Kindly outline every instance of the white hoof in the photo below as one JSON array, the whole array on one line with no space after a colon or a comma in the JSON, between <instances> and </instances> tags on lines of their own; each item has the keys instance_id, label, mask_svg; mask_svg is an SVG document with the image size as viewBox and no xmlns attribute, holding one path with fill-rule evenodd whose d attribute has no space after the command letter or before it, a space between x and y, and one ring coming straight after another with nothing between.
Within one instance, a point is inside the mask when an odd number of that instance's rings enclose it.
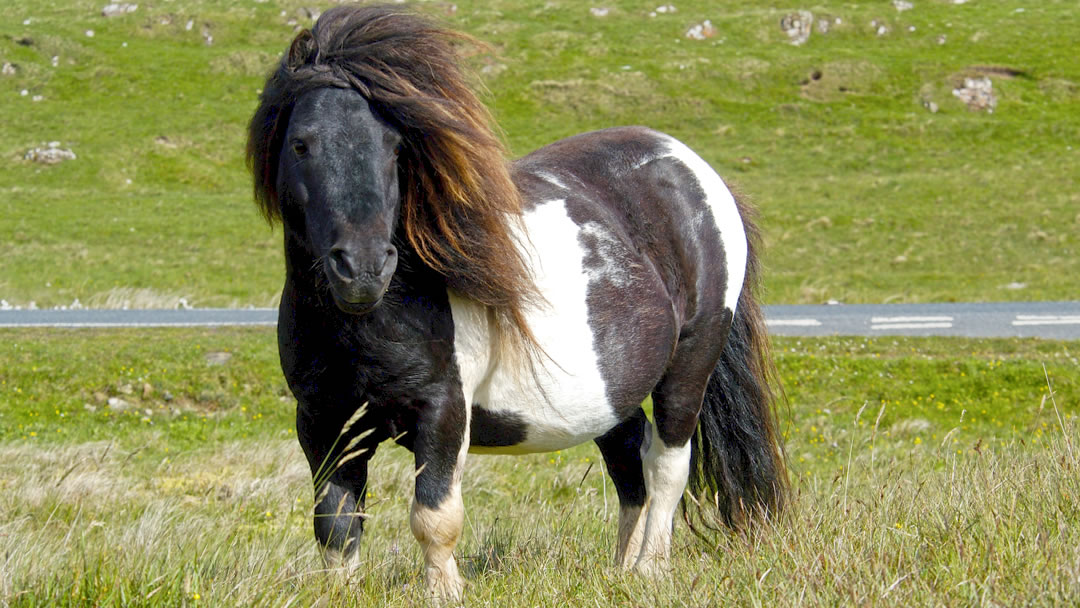
<instances>
[{"instance_id":1,"label":"white hoof","mask_svg":"<svg viewBox=\"0 0 1080 608\"><path fill-rule=\"evenodd\" d=\"M458 605L462 602L465 583L458 571L455 564L451 562L448 568L438 568L430 567L426 570L425 577L428 597L438 606Z\"/></svg>"}]
</instances>

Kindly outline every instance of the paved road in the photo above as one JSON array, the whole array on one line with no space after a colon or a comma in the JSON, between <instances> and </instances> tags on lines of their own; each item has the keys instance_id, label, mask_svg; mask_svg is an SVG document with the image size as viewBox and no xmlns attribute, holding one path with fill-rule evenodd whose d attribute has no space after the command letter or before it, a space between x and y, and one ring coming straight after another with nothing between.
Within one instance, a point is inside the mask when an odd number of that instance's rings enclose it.
<instances>
[{"instance_id":1,"label":"paved road","mask_svg":"<svg viewBox=\"0 0 1080 608\"><path fill-rule=\"evenodd\" d=\"M150 327L198 327L213 326L276 325L277 309L199 309L177 310L108 310L80 309L76 310L0 310L0 327L50 327L83 328Z\"/></svg>"},{"instance_id":2,"label":"paved road","mask_svg":"<svg viewBox=\"0 0 1080 608\"><path fill-rule=\"evenodd\" d=\"M887 305L777 306L766 307L766 321L772 333L780 335L806 336L855 335L865 336L882 335L992 337L1036 337L1067 340L1080 339L1080 302L1011 302L1005 303L893 304Z\"/></svg>"},{"instance_id":3,"label":"paved road","mask_svg":"<svg viewBox=\"0 0 1080 608\"><path fill-rule=\"evenodd\" d=\"M770 306L765 309L768 327L773 334L795 336L857 335L863 336L884 335L994 337L1036 337L1072 340L1080 339L1080 301L1074 302L909 304L866 305ZM275 325L277 313L276 309L195 309L191 310L0 310L0 327L131 327Z\"/></svg>"}]
</instances>

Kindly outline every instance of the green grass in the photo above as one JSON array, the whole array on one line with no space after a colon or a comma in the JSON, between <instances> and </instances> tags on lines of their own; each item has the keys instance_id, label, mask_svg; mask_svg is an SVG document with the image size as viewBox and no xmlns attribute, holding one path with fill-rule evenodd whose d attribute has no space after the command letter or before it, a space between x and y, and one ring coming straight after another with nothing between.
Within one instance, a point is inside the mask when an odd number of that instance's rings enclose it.
<instances>
[{"instance_id":1,"label":"green grass","mask_svg":"<svg viewBox=\"0 0 1080 608\"><path fill-rule=\"evenodd\" d=\"M213 328L209 329L103 330L0 330L0 403L12 406L0 408L0 441L62 442L118 441L132 450L159 441L184 449L202 444L293 432L292 399L280 371L272 328ZM784 429L793 459L810 449L811 459L837 463L836 447L858 417L859 429L874 424L879 412L883 441L932 443L950 432L959 446L985 441L1035 440L1054 426L1054 417L1043 401L1051 385L1067 417L1079 414L1080 392L1077 343L1018 339L980 340L945 338L856 338L814 339L776 338L775 353L792 409Z\"/></svg>"},{"instance_id":2,"label":"green grass","mask_svg":"<svg viewBox=\"0 0 1080 608\"><path fill-rule=\"evenodd\" d=\"M782 16L806 4L681 1L675 14L646 15L658 2L613 2L608 17L591 17L586 6L566 1L461 1L449 16L444 2L420 2L419 7L492 44L493 52L472 57L514 155L580 131L622 124L645 124L670 132L686 141L759 204L768 242L766 283L772 303L1056 299L1076 298L1073 278L1080 269L1080 189L1074 169L1080 159L1080 63L1075 62L1075 2L1003 0L962 4L926 0L901 13L889 3L818 2L809 8L832 28L798 47L787 44L778 24ZM119 306L175 306L181 297L200 306L269 305L276 299L281 281L280 233L269 231L256 215L242 158L244 131L265 72L292 38L299 7L318 3L187 0L141 5L135 13L105 20L99 13L104 3L13 0L0 7L0 61L16 64L16 74L0 77L0 114L7 117L0 161L0 297L13 304ZM989 74L1000 102L993 114L969 111L950 92L967 75ZM48 168L21 160L27 149L54 140L74 150L79 159ZM709 18L719 33L706 41L687 40L685 30ZM888 34L878 36L871 22L887 25Z\"/></svg>"},{"instance_id":3,"label":"green grass","mask_svg":"<svg viewBox=\"0 0 1080 608\"><path fill-rule=\"evenodd\" d=\"M0 408L0 441L75 442L118 440L125 449L158 449L157 444L185 449L213 442L237 440L252 436L286 436L293 433L292 399L281 374L272 330L223 329L200 331L35 331L6 333L0 356L5 365L0 373L0 402L14 406ZM225 357L229 359L221 364L210 363Z\"/></svg>"},{"instance_id":4,"label":"green grass","mask_svg":"<svg viewBox=\"0 0 1080 608\"><path fill-rule=\"evenodd\" d=\"M419 7L492 44L492 52L471 57L514 155L574 133L619 124L646 124L678 135L757 202L768 242L766 284L771 303L1075 299L1079 238L1080 64L1075 61L1075 2L917 1L913 10L898 13L890 3L820 2L808 7L833 27L799 48L787 44L777 22L801 3L679 2L677 14L646 16L660 2L613 2L608 17L594 18L580 2L497 0L490 2L421 2ZM1078 343L1025 340L891 339L776 339L776 354L790 402L781 419L796 491L793 507L776 525L705 548L678 526L672 578L651 583L612 569L616 501L593 446L520 458L474 457L463 483L468 517L459 558L474 605L1069 605L1080 597ZM292 399L280 375L272 330L262 329L127 331L3 330L0 338L0 606L419 605L422 564L407 524L412 464L406 450L384 447L374 461L363 569L349 579L321 572L310 528L310 475L294 439ZM144 4L133 14L105 20L101 2L11 0L0 5L0 62L15 64L15 74L0 76L0 216L0 297L13 305L172 306L263 306L275 303L283 275L279 236L256 216L243 159L244 129L265 73L305 19L299 1L182 0ZM950 92L964 76L990 74L1000 101L992 114L968 111ZM28 149L51 140L75 151L77 160L45 167L21 160ZM707 41L686 40L686 29L709 18L719 33Z\"/></svg>"},{"instance_id":5,"label":"green grass","mask_svg":"<svg viewBox=\"0 0 1080 608\"><path fill-rule=\"evenodd\" d=\"M612 568L617 501L592 444L547 455L471 458L463 484L467 512L466 533L457 555L467 581L468 605L986 605L1066 605L1080 596L1080 520L1078 343L1033 340L784 338L773 343L790 403L782 413L796 497L784 519L751 535L719 537L715 549L698 543L679 523L673 558L678 575L652 583ZM0 606L415 605L422 603L421 557L407 526L412 466L409 452L384 444L373 462L363 568L350 577L322 572L310 527L310 474L292 433L293 402L279 377L272 329L101 331L3 330L0 336L0 536ZM107 399L120 397L136 407L132 413L110 411Z\"/></svg>"}]
</instances>

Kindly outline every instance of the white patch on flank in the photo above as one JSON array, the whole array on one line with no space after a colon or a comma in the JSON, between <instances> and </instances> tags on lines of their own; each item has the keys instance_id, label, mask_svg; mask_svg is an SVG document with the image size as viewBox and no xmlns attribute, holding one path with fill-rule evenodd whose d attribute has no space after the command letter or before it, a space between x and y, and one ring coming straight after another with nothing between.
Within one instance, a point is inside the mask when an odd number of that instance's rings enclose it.
<instances>
[{"instance_id":1,"label":"white patch on flank","mask_svg":"<svg viewBox=\"0 0 1080 608\"><path fill-rule=\"evenodd\" d=\"M564 190L568 190L568 188L562 180L557 176L551 173L544 171L538 171L533 173L538 177L559 188Z\"/></svg>"},{"instance_id":2,"label":"white patch on flank","mask_svg":"<svg viewBox=\"0 0 1080 608\"><path fill-rule=\"evenodd\" d=\"M618 287L628 287L631 281L631 268L620 253L625 251L626 246L617 239L606 227L596 222L586 222L581 229L581 235L591 237L595 247L594 253L600 257L602 262L599 268L588 268L586 272L590 282L608 280Z\"/></svg>"},{"instance_id":3,"label":"white patch on flank","mask_svg":"<svg viewBox=\"0 0 1080 608\"><path fill-rule=\"evenodd\" d=\"M465 395L473 395L472 402L492 412L508 412L519 416L526 425L526 439L522 444L501 448L474 447L471 451L512 453L543 452L566 448L593 439L619 423L607 399L606 387L600 372L592 328L589 324L586 298L589 279L583 264L585 252L579 239L581 231L568 216L564 200L553 200L539 205L524 215L523 222L528 238L519 238L527 264L539 290L547 302L525 312L526 319L544 354L536 361L534 374L527 367L499 360L499 346L492 343L490 326L486 311L477 304L451 294L450 301L455 327L455 357L461 371Z\"/></svg>"},{"instance_id":4,"label":"white patch on flank","mask_svg":"<svg viewBox=\"0 0 1080 608\"><path fill-rule=\"evenodd\" d=\"M683 143L669 137L665 137L669 155L679 161L693 173L706 197L706 203L719 232L727 258L728 282L725 293L725 306L734 313L741 292L744 279L748 252L745 231L734 197L721 178L710 165Z\"/></svg>"},{"instance_id":5,"label":"white patch on flank","mask_svg":"<svg viewBox=\"0 0 1080 608\"><path fill-rule=\"evenodd\" d=\"M635 568L648 574L655 575L666 564L670 550L673 516L687 484L691 451L691 442L687 441L680 447L669 447L659 438L655 422L652 426L652 439L643 461L644 480L647 492L647 517L639 556Z\"/></svg>"},{"instance_id":6,"label":"white patch on flank","mask_svg":"<svg viewBox=\"0 0 1080 608\"><path fill-rule=\"evenodd\" d=\"M634 171L659 159L664 157L662 156L646 156L634 164L630 167L630 171Z\"/></svg>"},{"instance_id":7,"label":"white patch on flank","mask_svg":"<svg viewBox=\"0 0 1080 608\"><path fill-rule=\"evenodd\" d=\"M486 308L450 292L449 299L454 324L455 360L459 369L466 404L469 408L470 414L475 389L486 381L491 372L490 367L495 361L489 315Z\"/></svg>"}]
</instances>

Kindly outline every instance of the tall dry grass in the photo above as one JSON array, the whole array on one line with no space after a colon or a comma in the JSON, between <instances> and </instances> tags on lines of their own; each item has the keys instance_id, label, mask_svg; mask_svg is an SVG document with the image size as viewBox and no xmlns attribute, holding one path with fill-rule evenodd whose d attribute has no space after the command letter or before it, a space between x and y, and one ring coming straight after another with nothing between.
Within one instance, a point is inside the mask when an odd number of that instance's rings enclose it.
<instances>
[{"instance_id":1,"label":"tall dry grass","mask_svg":"<svg viewBox=\"0 0 1080 608\"><path fill-rule=\"evenodd\" d=\"M457 553L468 582L466 604L482 606L608 606L817 605L954 606L1071 605L1080 600L1080 478L1075 446L1080 437L1068 421L1044 445L956 446L947 439L927 450L886 447L873 429L851 433L849 462L839 471L799 470L795 500L784 518L749 534L718 537L711 548L678 530L671 576L655 582L624 574L611 566L617 504L592 447L529 457L473 457L463 485L467 509L466 538ZM399 448L382 447L373 466L362 568L352 574L323 572L308 518L312 502L309 472L297 447L289 441L245 441L165 456L160 449L129 452L101 443L42 448L26 443L0 446L0 606L61 605L197 606L415 605L423 603L420 556L407 526L412 474L411 455Z\"/></svg>"}]
</instances>

